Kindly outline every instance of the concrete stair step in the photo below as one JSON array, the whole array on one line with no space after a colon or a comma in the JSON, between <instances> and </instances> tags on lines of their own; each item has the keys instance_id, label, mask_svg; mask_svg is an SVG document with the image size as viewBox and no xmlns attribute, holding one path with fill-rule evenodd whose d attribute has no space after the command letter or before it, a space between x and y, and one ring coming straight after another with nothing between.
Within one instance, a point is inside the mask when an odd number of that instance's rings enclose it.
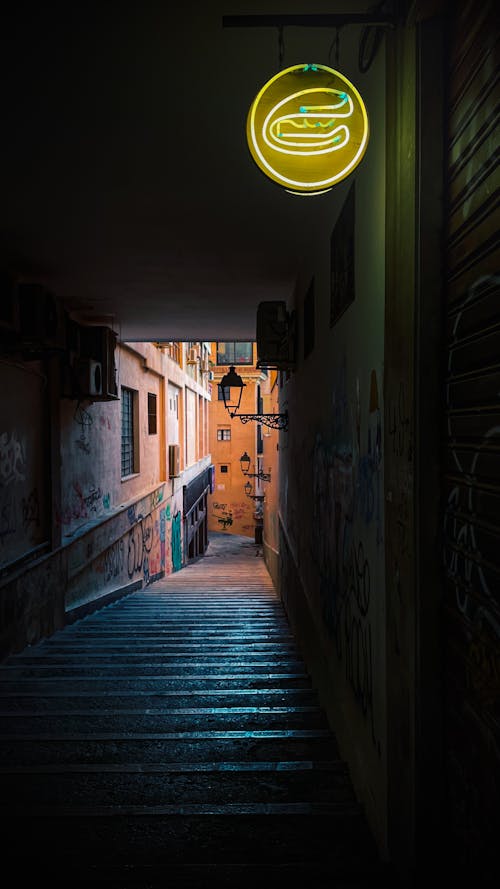
<instances>
[{"instance_id":1,"label":"concrete stair step","mask_svg":"<svg viewBox=\"0 0 500 889\"><path fill-rule=\"evenodd\" d=\"M234 687L227 681L204 680L202 686L186 689L185 685L172 685L167 679L154 682L125 682L117 684L113 681L98 684L76 683L77 687L72 694L67 682L64 687L55 683L47 689L45 682L37 694L36 686L22 694L0 692L0 718L17 713L67 711L81 710L128 709L139 707L145 709L167 707L175 711L181 708L204 708L221 707L230 708L267 707L300 707L317 705L317 694L309 687L297 688L273 688L266 684L261 687Z\"/></svg>"},{"instance_id":2,"label":"concrete stair step","mask_svg":"<svg viewBox=\"0 0 500 889\"><path fill-rule=\"evenodd\" d=\"M174 763L184 761L199 763L233 761L244 763L267 761L282 763L299 760L312 762L338 758L338 749L334 738L328 729L310 730L286 730L282 731L190 732L134 737L111 732L108 736L84 735L67 735L65 739L52 736L35 735L13 738L0 737L0 761L3 767L68 765L113 763L118 767L132 763L141 762L145 768L155 764Z\"/></svg>"},{"instance_id":3,"label":"concrete stair step","mask_svg":"<svg viewBox=\"0 0 500 889\"><path fill-rule=\"evenodd\" d=\"M281 885L335 889L388 889L392 886L354 792L348 771L311 683L262 559L256 559L253 544L237 557L203 559L143 590L134 592L85 617L69 615L69 626L0 665L0 808L4 869L13 868L21 885L37 882L74 887L101 883L114 889L132 886L148 889L215 889Z\"/></svg>"},{"instance_id":4,"label":"concrete stair step","mask_svg":"<svg viewBox=\"0 0 500 889\"><path fill-rule=\"evenodd\" d=\"M154 769L108 768L104 765L90 769L82 766L26 769L8 772L0 770L0 811L1 815L32 814L41 807L67 806L67 801L71 799L71 807L85 807L90 811L111 807L118 812L136 807L153 807L197 805L260 804L264 811L269 804L327 804L335 809L342 806L349 812L357 805L348 774L341 762L315 763L299 762L280 768L278 763L253 763L251 768L237 762L213 764L181 763Z\"/></svg>"}]
</instances>

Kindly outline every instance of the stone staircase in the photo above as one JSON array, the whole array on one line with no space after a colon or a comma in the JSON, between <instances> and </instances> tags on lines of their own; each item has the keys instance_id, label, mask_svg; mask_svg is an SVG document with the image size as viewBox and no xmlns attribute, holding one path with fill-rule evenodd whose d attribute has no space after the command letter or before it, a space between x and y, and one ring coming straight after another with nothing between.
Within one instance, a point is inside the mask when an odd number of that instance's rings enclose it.
<instances>
[{"instance_id":1,"label":"stone staircase","mask_svg":"<svg viewBox=\"0 0 500 889\"><path fill-rule=\"evenodd\" d=\"M105 883L107 887L224 887L275 886L279 879L289 886L337 889L384 889L395 885L387 867L380 860L332 733L319 705L257 545L247 539L215 534L203 559L72 624L43 642L9 658L0 668L0 797L4 868L12 867L16 883L31 885L34 879L68 887Z\"/></svg>"}]
</instances>

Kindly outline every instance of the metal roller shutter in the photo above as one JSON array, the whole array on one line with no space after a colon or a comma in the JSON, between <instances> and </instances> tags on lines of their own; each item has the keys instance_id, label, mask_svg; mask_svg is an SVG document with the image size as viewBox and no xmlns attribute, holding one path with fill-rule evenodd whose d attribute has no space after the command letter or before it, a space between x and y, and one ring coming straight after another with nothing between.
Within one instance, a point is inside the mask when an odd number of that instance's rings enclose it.
<instances>
[{"instance_id":1,"label":"metal roller shutter","mask_svg":"<svg viewBox=\"0 0 500 889\"><path fill-rule=\"evenodd\" d=\"M458 864L481 869L497 844L498 804L500 797L499 741L500 639L500 307L498 219L498 23L492 3L477 4L461 0L455 6L449 58L448 182L447 313L446 419L444 469L444 556L446 584L444 608L445 668L445 748L450 824Z\"/></svg>"}]
</instances>

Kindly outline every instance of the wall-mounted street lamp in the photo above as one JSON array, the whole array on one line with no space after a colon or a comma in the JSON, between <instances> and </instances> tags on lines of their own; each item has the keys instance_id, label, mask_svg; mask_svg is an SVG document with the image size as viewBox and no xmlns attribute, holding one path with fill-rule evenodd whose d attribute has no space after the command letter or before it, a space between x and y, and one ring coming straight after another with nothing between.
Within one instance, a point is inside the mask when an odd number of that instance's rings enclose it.
<instances>
[{"instance_id":1,"label":"wall-mounted street lamp","mask_svg":"<svg viewBox=\"0 0 500 889\"><path fill-rule=\"evenodd\" d=\"M253 495L252 492L253 488L250 482L246 482L244 486L245 493L247 497L256 501L262 501L265 499L265 495Z\"/></svg>"},{"instance_id":2,"label":"wall-mounted street lamp","mask_svg":"<svg viewBox=\"0 0 500 889\"><path fill-rule=\"evenodd\" d=\"M234 366L230 366L229 372L221 379L220 384L225 408L229 413L231 419L237 416L243 424L252 421L258 422L271 428L287 430L288 426L288 412L272 414L262 413L249 414L249 413L238 414L243 389L246 385L241 378L236 372Z\"/></svg>"},{"instance_id":3,"label":"wall-mounted street lamp","mask_svg":"<svg viewBox=\"0 0 500 889\"><path fill-rule=\"evenodd\" d=\"M266 473L259 469L257 473L250 473L249 470L251 461L250 457L246 451L240 458L240 463L241 469L244 475L249 478L256 478L262 481L271 482L271 472Z\"/></svg>"}]
</instances>

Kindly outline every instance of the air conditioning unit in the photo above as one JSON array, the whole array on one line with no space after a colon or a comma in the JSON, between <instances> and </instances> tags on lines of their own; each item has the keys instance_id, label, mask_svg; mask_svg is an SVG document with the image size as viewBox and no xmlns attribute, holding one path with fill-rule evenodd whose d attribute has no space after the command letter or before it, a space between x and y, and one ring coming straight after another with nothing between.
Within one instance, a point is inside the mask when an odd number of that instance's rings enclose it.
<instances>
[{"instance_id":1,"label":"air conditioning unit","mask_svg":"<svg viewBox=\"0 0 500 889\"><path fill-rule=\"evenodd\" d=\"M102 367L102 389L100 393L96 393L95 397L103 401L118 400L118 390L117 371L115 361L115 351L117 339L117 335L111 328L104 326L94 326L78 325L79 351L77 361L85 359L100 363Z\"/></svg>"},{"instance_id":2,"label":"air conditioning unit","mask_svg":"<svg viewBox=\"0 0 500 889\"><path fill-rule=\"evenodd\" d=\"M74 369L76 383L80 397L89 397L102 396L103 392L103 371L101 362L91 359L85 358L81 358L76 361Z\"/></svg>"},{"instance_id":3,"label":"air conditioning unit","mask_svg":"<svg viewBox=\"0 0 500 889\"><path fill-rule=\"evenodd\" d=\"M294 335L292 318L287 311L285 301L266 301L259 304L257 308L257 321L256 334L258 367L274 367L280 369L290 368L294 366Z\"/></svg>"},{"instance_id":4,"label":"air conditioning unit","mask_svg":"<svg viewBox=\"0 0 500 889\"><path fill-rule=\"evenodd\" d=\"M195 347L191 347L188 352L187 364L192 365L197 364L198 360L198 349Z\"/></svg>"},{"instance_id":5,"label":"air conditioning unit","mask_svg":"<svg viewBox=\"0 0 500 889\"><path fill-rule=\"evenodd\" d=\"M180 477L180 448L179 444L169 444L169 477Z\"/></svg>"}]
</instances>

